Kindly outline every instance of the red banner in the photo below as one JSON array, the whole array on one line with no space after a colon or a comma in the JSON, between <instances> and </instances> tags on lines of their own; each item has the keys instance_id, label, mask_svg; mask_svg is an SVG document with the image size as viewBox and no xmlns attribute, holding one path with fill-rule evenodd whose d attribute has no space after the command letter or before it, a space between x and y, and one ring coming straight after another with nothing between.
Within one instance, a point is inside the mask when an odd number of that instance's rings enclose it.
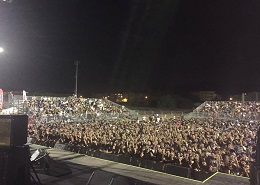
<instances>
[{"instance_id":1,"label":"red banner","mask_svg":"<svg viewBox=\"0 0 260 185\"><path fill-rule=\"evenodd\" d=\"M4 90L0 89L0 109L4 108L3 107L4 98L3 95L3 91Z\"/></svg>"}]
</instances>

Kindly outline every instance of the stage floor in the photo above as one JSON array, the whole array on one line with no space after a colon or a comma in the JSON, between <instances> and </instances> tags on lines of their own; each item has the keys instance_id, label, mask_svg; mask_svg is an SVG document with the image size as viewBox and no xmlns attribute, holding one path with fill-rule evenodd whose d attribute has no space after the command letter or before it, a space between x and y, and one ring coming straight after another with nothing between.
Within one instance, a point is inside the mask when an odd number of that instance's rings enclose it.
<instances>
[{"instance_id":1,"label":"stage floor","mask_svg":"<svg viewBox=\"0 0 260 185\"><path fill-rule=\"evenodd\" d=\"M44 148L48 151L49 155L54 162L58 164L55 172L48 175L42 171L38 171L37 173L42 184L45 185L86 185L93 171L99 170L116 174L122 176L139 180L145 182L153 184L164 185L203 185L201 184L210 185L250 185L249 178L245 178L221 173L217 173L212 176L208 179L203 182L198 181L180 177L164 173L137 167L115 162L105 160L80 154L75 153L52 148L46 148L46 147L33 144L29 147L33 149ZM58 168L60 168L60 173ZM69 166L70 172L68 169Z\"/></svg>"}]
</instances>

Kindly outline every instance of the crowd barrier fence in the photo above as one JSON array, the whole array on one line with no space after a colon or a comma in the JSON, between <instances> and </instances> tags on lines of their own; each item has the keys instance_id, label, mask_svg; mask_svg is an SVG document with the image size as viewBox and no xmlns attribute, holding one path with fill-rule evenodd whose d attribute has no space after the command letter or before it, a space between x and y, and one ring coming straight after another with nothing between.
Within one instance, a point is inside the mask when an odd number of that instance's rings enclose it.
<instances>
[{"instance_id":1,"label":"crowd barrier fence","mask_svg":"<svg viewBox=\"0 0 260 185\"><path fill-rule=\"evenodd\" d=\"M203 171L192 171L191 174L192 178L196 180L203 181L214 174L214 172L209 172L207 173Z\"/></svg>"},{"instance_id":2,"label":"crowd barrier fence","mask_svg":"<svg viewBox=\"0 0 260 185\"><path fill-rule=\"evenodd\" d=\"M239 116L229 114L221 113L215 113L199 112L195 112L195 111L191 113L190 117L199 118L212 118L228 120L232 120L249 121L255 121L260 120L260 115L258 114L252 115L248 116L250 115L242 116L244 115L237 115Z\"/></svg>"},{"instance_id":3,"label":"crowd barrier fence","mask_svg":"<svg viewBox=\"0 0 260 185\"><path fill-rule=\"evenodd\" d=\"M52 114L46 114L41 116L36 120L39 122L53 122L51 121L60 122L84 122L87 120L108 120L117 119L132 118L136 118L138 117L138 113L132 113L134 114L126 113L106 113L98 114L95 113L91 114L68 114L64 115Z\"/></svg>"},{"instance_id":4,"label":"crowd barrier fence","mask_svg":"<svg viewBox=\"0 0 260 185\"><path fill-rule=\"evenodd\" d=\"M168 164L166 164L165 167L165 172L169 174L175 175L188 178L191 178L191 169L189 168L179 166Z\"/></svg>"}]
</instances>

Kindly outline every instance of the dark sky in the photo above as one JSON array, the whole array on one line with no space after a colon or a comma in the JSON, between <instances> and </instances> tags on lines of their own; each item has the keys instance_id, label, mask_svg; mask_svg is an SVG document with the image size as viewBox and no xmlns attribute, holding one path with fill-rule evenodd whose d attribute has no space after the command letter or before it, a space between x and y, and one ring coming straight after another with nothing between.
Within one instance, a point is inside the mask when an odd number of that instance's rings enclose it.
<instances>
[{"instance_id":1,"label":"dark sky","mask_svg":"<svg viewBox=\"0 0 260 185\"><path fill-rule=\"evenodd\" d=\"M10 3L0 1L0 46L4 48L5 52L0 54L0 87L4 90L26 90L30 92L36 92L73 93L75 86L75 60L80 61L79 68L78 89L79 93L117 91L184 92L198 90L215 90L219 93L237 93L249 91L260 91L260 1L230 0L220 0L216 1L204 0L189 1L177 0L26 0L14 0Z\"/></svg>"}]
</instances>

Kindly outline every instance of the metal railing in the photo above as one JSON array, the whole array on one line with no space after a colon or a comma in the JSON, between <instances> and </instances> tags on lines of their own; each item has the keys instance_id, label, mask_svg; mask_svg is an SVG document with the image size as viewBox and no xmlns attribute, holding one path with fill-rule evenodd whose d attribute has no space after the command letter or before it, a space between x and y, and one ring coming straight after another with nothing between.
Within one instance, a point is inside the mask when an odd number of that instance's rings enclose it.
<instances>
[{"instance_id":1,"label":"metal railing","mask_svg":"<svg viewBox=\"0 0 260 185\"><path fill-rule=\"evenodd\" d=\"M191 116L191 117L198 118L215 118L219 119L234 120L248 121L253 120L253 121L260 120L260 115L258 114L253 115L239 114L238 115L223 113L216 113L200 112L193 112Z\"/></svg>"},{"instance_id":2,"label":"metal railing","mask_svg":"<svg viewBox=\"0 0 260 185\"><path fill-rule=\"evenodd\" d=\"M52 114L45 114L38 117L36 119L37 122L53 122L51 121L60 122L83 122L89 120L102 120L121 119L125 119L138 117L138 115L134 115L126 113L104 113L100 114L68 114L64 115Z\"/></svg>"}]
</instances>

